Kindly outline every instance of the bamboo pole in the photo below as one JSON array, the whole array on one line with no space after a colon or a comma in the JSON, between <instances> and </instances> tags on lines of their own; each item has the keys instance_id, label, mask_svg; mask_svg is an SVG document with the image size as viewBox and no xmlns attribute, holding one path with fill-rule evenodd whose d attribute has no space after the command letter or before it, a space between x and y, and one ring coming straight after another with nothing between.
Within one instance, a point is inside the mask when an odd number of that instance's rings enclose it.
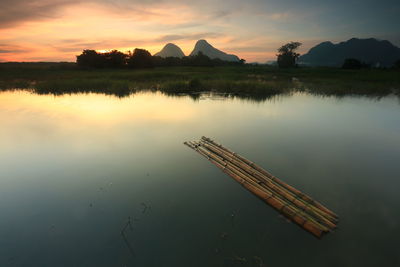
<instances>
[{"instance_id":1,"label":"bamboo pole","mask_svg":"<svg viewBox=\"0 0 400 267\"><path fill-rule=\"evenodd\" d=\"M220 159L218 163L248 182L259 189L269 193L280 200L280 201L285 203L289 207L293 209L297 213L303 217L311 221L317 225L321 229L325 231L329 231L333 228L328 224L322 223L312 216L299 206L293 205L294 204L283 197L283 196L278 193L271 190L271 189L260 184L258 180L254 177L245 172L236 166L228 163ZM206 154L214 160L215 160L215 155L211 154ZM197 148L201 150L201 147Z\"/></svg>"},{"instance_id":2,"label":"bamboo pole","mask_svg":"<svg viewBox=\"0 0 400 267\"><path fill-rule=\"evenodd\" d=\"M298 214L299 212L295 210L291 206L275 197L269 192L264 191L258 188L244 179L237 175L229 169L219 163L211 158L206 152L200 149L194 144L189 142L185 142L185 144L192 148L208 159L208 160L230 176L248 190L264 201L271 206L282 213L283 215L314 235L319 238L328 231L321 229L313 222L303 217Z\"/></svg>"},{"instance_id":3,"label":"bamboo pole","mask_svg":"<svg viewBox=\"0 0 400 267\"><path fill-rule=\"evenodd\" d=\"M322 210L332 215L332 216L337 218L338 216L334 213L325 207L320 203L314 200L300 191L296 189L285 183L262 168L254 163L241 156L217 143L211 139L203 136L202 139L207 141L211 143L224 150L230 154L237 157L244 162L258 171L264 174L272 179L284 187L293 192L297 195L301 196L304 200L313 204Z\"/></svg>"},{"instance_id":4,"label":"bamboo pole","mask_svg":"<svg viewBox=\"0 0 400 267\"><path fill-rule=\"evenodd\" d=\"M240 167L242 166L237 166L236 164L232 163L228 160L222 155L216 154L223 159L225 166L229 166L231 165L227 165L228 163L232 164L230 168L234 168L234 170L244 174L254 181L259 187L265 188L272 191L302 210L306 213L310 215L319 223L324 225L330 229L336 229L336 224L328 219L330 218L325 217L320 210L315 207L301 201L297 198L289 194L281 188L275 185L268 181L267 182L261 181L249 171Z\"/></svg>"},{"instance_id":5,"label":"bamboo pole","mask_svg":"<svg viewBox=\"0 0 400 267\"><path fill-rule=\"evenodd\" d=\"M236 166L241 169L245 171L252 176L254 176L259 179L263 179L259 183L263 186L271 189L293 203L295 205L307 212L311 215L318 221L322 223L328 227L332 229L336 228L336 219L332 217L328 214L314 206L312 204L300 199L295 195L291 192L280 186L267 177L263 177L262 173L259 173L253 169L243 165L243 163L236 160L232 157L227 156L225 153L206 143L199 143L197 144L204 147L223 158L227 161L232 162Z\"/></svg>"},{"instance_id":6,"label":"bamboo pole","mask_svg":"<svg viewBox=\"0 0 400 267\"><path fill-rule=\"evenodd\" d=\"M317 207L321 210L335 218L338 218L337 214L328 209L320 203L316 201L302 192L296 189L282 181L276 177L253 162L250 161L245 158L226 148L220 144L217 143L211 139L204 136L203 135L202 139L218 147L223 150L224 150L229 154L233 156L235 156L245 163L252 167L256 170L268 177L283 187L292 192L300 198L312 204Z\"/></svg>"},{"instance_id":7,"label":"bamboo pole","mask_svg":"<svg viewBox=\"0 0 400 267\"><path fill-rule=\"evenodd\" d=\"M297 204L290 201L290 200L278 191L274 191L273 188L267 186L261 182L255 177L250 174L239 167L226 161L222 156L211 153L208 151L204 151L202 146L194 143L197 149L201 149L205 153L208 155L206 156L218 161L222 165L234 172L238 175L245 179L249 180L256 186L262 190L266 190L271 192L272 194L276 195L284 201L290 203L288 204L294 205L295 208L300 210L302 214L308 217L322 228L329 231L337 226L324 217L318 214L314 213L312 209L304 205L295 205Z\"/></svg>"},{"instance_id":8,"label":"bamboo pole","mask_svg":"<svg viewBox=\"0 0 400 267\"><path fill-rule=\"evenodd\" d=\"M190 142L185 142L185 144L198 152L205 157L211 162L233 178L243 186L250 191L270 205L279 211L288 218L293 221L300 226L314 235L319 238L325 233L329 231L329 229L321 225L316 222L311 218L307 217L300 209L297 209L278 197L278 196L270 191L268 191L263 188L257 187L257 183L249 180L240 175L230 168L223 164L222 159L212 153L206 151L197 144Z\"/></svg>"}]
</instances>

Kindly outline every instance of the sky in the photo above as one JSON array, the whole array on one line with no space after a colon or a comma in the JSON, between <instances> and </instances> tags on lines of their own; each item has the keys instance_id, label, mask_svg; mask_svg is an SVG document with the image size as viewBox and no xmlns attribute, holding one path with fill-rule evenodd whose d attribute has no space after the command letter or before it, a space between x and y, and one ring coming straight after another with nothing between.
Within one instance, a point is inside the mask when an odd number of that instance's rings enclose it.
<instances>
[{"instance_id":1,"label":"sky","mask_svg":"<svg viewBox=\"0 0 400 267\"><path fill-rule=\"evenodd\" d=\"M78 54L84 49L94 49L100 51L117 49L124 52L136 48L145 48L153 54L159 51L166 43L171 42L181 47L185 54L189 54L198 39L205 39L215 47L226 52L235 54L249 62L264 62L275 59L277 48L289 41L298 41L303 43L299 53L305 53L313 46L323 41L341 42L354 37L386 39L400 47L400 0L338 0L334 1L314 0L232 0L228 1L218 0L185 1L181 0L63 0L0 0L0 61L75 61Z\"/></svg>"}]
</instances>

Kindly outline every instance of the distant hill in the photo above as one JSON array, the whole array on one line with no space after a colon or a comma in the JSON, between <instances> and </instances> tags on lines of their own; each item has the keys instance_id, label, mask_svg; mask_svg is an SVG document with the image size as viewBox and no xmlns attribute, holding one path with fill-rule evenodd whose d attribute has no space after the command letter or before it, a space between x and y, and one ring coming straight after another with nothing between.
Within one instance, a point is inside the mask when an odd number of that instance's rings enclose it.
<instances>
[{"instance_id":1,"label":"distant hill","mask_svg":"<svg viewBox=\"0 0 400 267\"><path fill-rule=\"evenodd\" d=\"M400 48L395 46L387 40L378 40L373 38L363 39L352 38L350 40L336 44L329 42L323 42L312 48L305 54L299 58L299 63L302 64L314 66L341 66L346 58L354 58L373 66L382 66L389 67L393 65L395 61L400 60Z\"/></svg>"},{"instance_id":2,"label":"distant hill","mask_svg":"<svg viewBox=\"0 0 400 267\"><path fill-rule=\"evenodd\" d=\"M230 61L237 62L241 60L235 55L229 54L228 54L215 48L211 45L205 40L198 40L196 44L193 51L190 54L191 56L196 55L200 52L209 57L212 59L218 58L225 61Z\"/></svg>"},{"instance_id":3,"label":"distant hill","mask_svg":"<svg viewBox=\"0 0 400 267\"><path fill-rule=\"evenodd\" d=\"M159 56L164 58L169 57L176 57L181 58L185 56L185 55L181 49L181 48L176 45L172 43L167 43L161 51L153 55L155 56Z\"/></svg>"}]
</instances>

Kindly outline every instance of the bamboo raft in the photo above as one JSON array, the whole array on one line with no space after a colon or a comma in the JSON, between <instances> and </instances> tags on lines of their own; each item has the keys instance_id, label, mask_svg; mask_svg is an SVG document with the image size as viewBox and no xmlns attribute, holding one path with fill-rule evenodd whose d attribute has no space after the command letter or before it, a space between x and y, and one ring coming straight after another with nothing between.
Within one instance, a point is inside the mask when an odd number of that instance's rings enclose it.
<instances>
[{"instance_id":1,"label":"bamboo raft","mask_svg":"<svg viewBox=\"0 0 400 267\"><path fill-rule=\"evenodd\" d=\"M335 213L305 194L282 181L254 163L217 143L211 139L203 136L199 141L184 142L184 144L193 149L206 158L252 193L271 206L290 220L298 225L318 238L320 238L325 234L332 231L337 227L338 217Z\"/></svg>"}]
</instances>

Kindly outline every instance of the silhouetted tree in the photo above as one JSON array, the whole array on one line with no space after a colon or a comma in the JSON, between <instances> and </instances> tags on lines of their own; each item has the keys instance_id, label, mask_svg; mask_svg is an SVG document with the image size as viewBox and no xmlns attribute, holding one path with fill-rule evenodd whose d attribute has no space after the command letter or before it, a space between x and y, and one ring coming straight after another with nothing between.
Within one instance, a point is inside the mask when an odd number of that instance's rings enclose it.
<instances>
[{"instance_id":1,"label":"silhouetted tree","mask_svg":"<svg viewBox=\"0 0 400 267\"><path fill-rule=\"evenodd\" d=\"M100 68L104 67L105 62L104 61L104 56L103 58L102 54L98 53L94 50L83 50L82 54L77 56L77 62L78 66L84 67L95 68Z\"/></svg>"},{"instance_id":2,"label":"silhouetted tree","mask_svg":"<svg viewBox=\"0 0 400 267\"><path fill-rule=\"evenodd\" d=\"M164 58L159 56L153 56L153 62L154 66L180 66L182 65L182 61L181 58L175 57L168 57Z\"/></svg>"},{"instance_id":3,"label":"silhouetted tree","mask_svg":"<svg viewBox=\"0 0 400 267\"><path fill-rule=\"evenodd\" d=\"M191 66L214 66L213 62L209 57L205 55L200 51L197 55L192 56L188 57L190 58L189 61Z\"/></svg>"},{"instance_id":4,"label":"silhouetted tree","mask_svg":"<svg viewBox=\"0 0 400 267\"><path fill-rule=\"evenodd\" d=\"M159 56L152 56L152 61L154 66L157 67L165 66L165 59Z\"/></svg>"},{"instance_id":5,"label":"silhouetted tree","mask_svg":"<svg viewBox=\"0 0 400 267\"><path fill-rule=\"evenodd\" d=\"M136 48L132 54L131 52L127 61L128 67L133 68L150 68L154 67L153 60L152 56L151 55L147 50L141 49Z\"/></svg>"},{"instance_id":6,"label":"silhouetted tree","mask_svg":"<svg viewBox=\"0 0 400 267\"><path fill-rule=\"evenodd\" d=\"M126 66L128 55L116 50L112 50L112 51L104 53L101 55L104 57L104 61L105 67L112 68L121 68Z\"/></svg>"},{"instance_id":7,"label":"silhouetted tree","mask_svg":"<svg viewBox=\"0 0 400 267\"><path fill-rule=\"evenodd\" d=\"M282 46L278 49L277 60L278 66L281 68L287 68L294 67L296 66L296 62L300 54L296 53L295 50L297 50L302 44L299 42L291 42Z\"/></svg>"},{"instance_id":8,"label":"silhouetted tree","mask_svg":"<svg viewBox=\"0 0 400 267\"><path fill-rule=\"evenodd\" d=\"M116 50L113 50L109 52L99 53L94 50L84 50L81 55L77 56L77 64L82 67L99 68L122 68L127 66L131 68L150 68L155 66L159 67L182 66L215 66L238 65L244 65L246 60L242 59L237 62L225 61L218 58L212 59L201 52L193 56L186 56L182 58L174 57L168 57L164 58L159 56L152 56L147 50L141 49L135 49L133 53L130 52L126 54Z\"/></svg>"}]
</instances>

